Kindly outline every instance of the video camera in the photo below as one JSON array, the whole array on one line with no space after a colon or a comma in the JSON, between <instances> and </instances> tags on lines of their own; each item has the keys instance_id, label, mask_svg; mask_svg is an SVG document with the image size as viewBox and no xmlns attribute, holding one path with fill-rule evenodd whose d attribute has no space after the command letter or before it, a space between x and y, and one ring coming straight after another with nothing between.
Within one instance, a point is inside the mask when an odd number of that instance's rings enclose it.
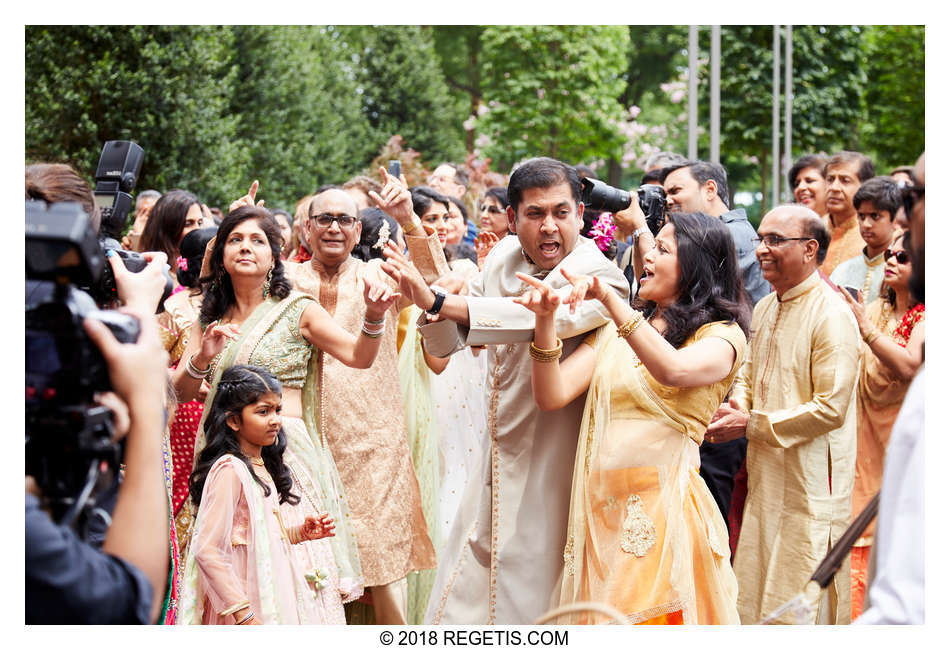
<instances>
[{"instance_id":1,"label":"video camera","mask_svg":"<svg viewBox=\"0 0 950 650\"><path fill-rule=\"evenodd\" d=\"M627 209L632 201L629 193L621 189L609 185L599 180L590 178L582 178L582 195L581 200L586 208L596 211L604 211L614 213ZM645 216L647 225L654 237L664 225L666 213L666 196L662 186L649 184L639 186L637 193L639 205Z\"/></svg>"},{"instance_id":2,"label":"video camera","mask_svg":"<svg viewBox=\"0 0 950 650\"><path fill-rule=\"evenodd\" d=\"M82 537L84 525L96 503L91 494L96 484L116 475L122 456L121 445L113 441L113 428L110 410L93 402L94 393L111 390L107 366L97 346L89 339L81 322L87 317L102 321L120 342L135 342L139 335L139 324L135 318L118 312L98 309L92 297L75 286L98 282L106 265L98 241L89 226L89 218L78 203L58 203L47 206L43 201L26 201L26 213L26 473L34 477L56 521L75 527Z\"/></svg>"}]
</instances>

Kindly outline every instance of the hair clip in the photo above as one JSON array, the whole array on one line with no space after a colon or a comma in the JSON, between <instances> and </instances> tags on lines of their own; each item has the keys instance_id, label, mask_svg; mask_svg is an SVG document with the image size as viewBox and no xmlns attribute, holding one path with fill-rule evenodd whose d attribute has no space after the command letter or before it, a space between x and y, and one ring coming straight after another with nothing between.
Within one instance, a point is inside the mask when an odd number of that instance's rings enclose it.
<instances>
[{"instance_id":1,"label":"hair clip","mask_svg":"<svg viewBox=\"0 0 950 650\"><path fill-rule=\"evenodd\" d=\"M188 267L187 259L181 256L178 256L176 262L178 270L187 271Z\"/></svg>"}]
</instances>

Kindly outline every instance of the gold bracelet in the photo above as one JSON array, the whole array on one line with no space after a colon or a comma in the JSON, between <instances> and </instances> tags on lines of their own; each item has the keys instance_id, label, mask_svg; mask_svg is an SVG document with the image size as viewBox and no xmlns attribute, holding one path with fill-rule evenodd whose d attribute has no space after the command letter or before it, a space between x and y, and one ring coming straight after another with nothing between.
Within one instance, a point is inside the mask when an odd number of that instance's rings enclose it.
<instances>
[{"instance_id":1,"label":"gold bracelet","mask_svg":"<svg viewBox=\"0 0 950 650\"><path fill-rule=\"evenodd\" d=\"M409 223L409 227L404 227L403 229L405 234L409 235L419 230L423 230L423 235L425 232L421 226L421 221L414 214Z\"/></svg>"},{"instance_id":2,"label":"gold bracelet","mask_svg":"<svg viewBox=\"0 0 950 650\"><path fill-rule=\"evenodd\" d=\"M558 337L556 347L551 349L544 349L538 348L532 341L529 349L531 357L538 362L551 362L556 361L562 356L563 346L562 340Z\"/></svg>"},{"instance_id":3,"label":"gold bracelet","mask_svg":"<svg viewBox=\"0 0 950 650\"><path fill-rule=\"evenodd\" d=\"M236 625L245 625L253 616L254 618L254 613L253 611L249 611L249 612L244 618L239 621L237 621Z\"/></svg>"},{"instance_id":4,"label":"gold bracelet","mask_svg":"<svg viewBox=\"0 0 950 650\"><path fill-rule=\"evenodd\" d=\"M870 346L873 342L875 340L880 336L879 332L872 330L866 335L862 337L865 343Z\"/></svg>"},{"instance_id":5,"label":"gold bracelet","mask_svg":"<svg viewBox=\"0 0 950 650\"><path fill-rule=\"evenodd\" d=\"M632 318L618 327L617 332L618 337L624 339L631 335L644 321L645 319L642 313L643 312L635 311Z\"/></svg>"}]
</instances>

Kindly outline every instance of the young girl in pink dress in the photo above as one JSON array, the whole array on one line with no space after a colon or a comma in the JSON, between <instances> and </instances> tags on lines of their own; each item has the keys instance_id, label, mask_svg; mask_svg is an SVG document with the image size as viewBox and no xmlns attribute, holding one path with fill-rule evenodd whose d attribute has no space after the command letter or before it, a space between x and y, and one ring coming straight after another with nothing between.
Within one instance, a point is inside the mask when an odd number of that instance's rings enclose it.
<instances>
[{"instance_id":1,"label":"young girl in pink dress","mask_svg":"<svg viewBox=\"0 0 950 650\"><path fill-rule=\"evenodd\" d=\"M324 538L333 536L334 522L327 514L307 514L300 525L286 527L280 513L290 507L302 507L299 495L292 494L293 480L282 458L287 442L281 423L281 385L272 374L257 366L237 365L223 371L205 425L206 445L198 457L190 481L191 496L198 509L195 528L188 550L178 618L179 624L345 624L342 606L337 589L322 589L336 575L332 551ZM323 566L299 567L290 545L300 543L322 545Z\"/></svg>"}]
</instances>

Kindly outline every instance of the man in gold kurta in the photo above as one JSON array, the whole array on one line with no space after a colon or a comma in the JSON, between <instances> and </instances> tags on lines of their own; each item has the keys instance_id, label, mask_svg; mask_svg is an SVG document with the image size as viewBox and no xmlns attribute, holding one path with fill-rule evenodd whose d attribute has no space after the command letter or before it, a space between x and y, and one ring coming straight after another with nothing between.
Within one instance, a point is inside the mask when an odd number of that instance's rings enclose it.
<instances>
[{"instance_id":1,"label":"man in gold kurta","mask_svg":"<svg viewBox=\"0 0 950 650\"><path fill-rule=\"evenodd\" d=\"M718 410L705 438L714 444L744 435L748 438L748 492L734 565L739 584L738 607L742 624L753 624L799 593L849 522L856 449L856 386L860 337L856 323L844 300L816 273L830 236L817 214L802 206L779 206L765 216L758 230L761 240L756 251L764 276L776 290L761 300L754 309L749 353L737 379L730 402ZM850 619L849 563L844 563L820 603L815 623L849 623Z\"/></svg>"},{"instance_id":2,"label":"man in gold kurta","mask_svg":"<svg viewBox=\"0 0 950 650\"><path fill-rule=\"evenodd\" d=\"M364 576L372 598L376 623L405 624L405 576L415 570L436 568L436 556L424 521L418 484L410 456L402 408L394 408L401 400L396 351L396 329L399 311L408 301L389 310L378 355L370 369L353 369L322 353L320 359L320 433L328 444L341 477L352 516ZM288 275L296 289L313 295L344 329L359 336L364 314L363 283L367 276L377 282L392 283L379 268L380 261L364 262L349 255L361 236L355 201L343 190L329 189L315 196L302 229L314 256L309 262L288 265ZM326 227L317 223L320 216L336 218ZM356 218L354 222L342 226L344 217Z\"/></svg>"}]
</instances>

